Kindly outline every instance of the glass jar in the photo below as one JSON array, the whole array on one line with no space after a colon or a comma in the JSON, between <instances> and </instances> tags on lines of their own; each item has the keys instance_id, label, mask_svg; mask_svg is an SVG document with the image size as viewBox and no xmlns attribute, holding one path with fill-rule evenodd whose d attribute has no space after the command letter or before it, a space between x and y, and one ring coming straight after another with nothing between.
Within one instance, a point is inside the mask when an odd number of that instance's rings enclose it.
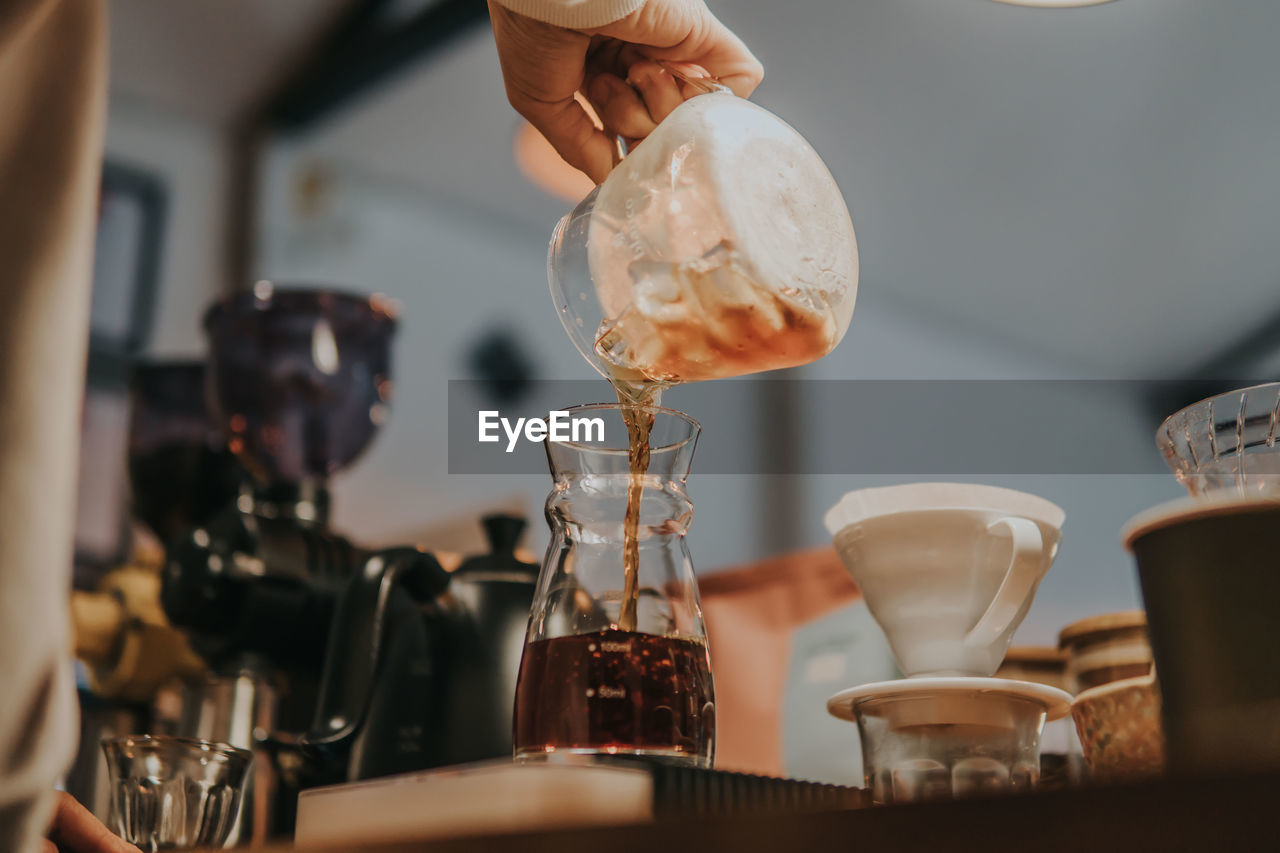
<instances>
[{"instance_id":1,"label":"glass jar","mask_svg":"<svg viewBox=\"0 0 1280 853\"><path fill-rule=\"evenodd\" d=\"M1067 653L1066 689L1073 694L1119 680L1149 675L1153 668L1153 657L1148 635L1145 611L1135 610L1099 615L1078 621L1063 628L1059 636L1059 647Z\"/></svg>"},{"instance_id":2,"label":"glass jar","mask_svg":"<svg viewBox=\"0 0 1280 853\"><path fill-rule=\"evenodd\" d=\"M714 753L714 697L706 632L686 536L694 508L684 488L700 426L683 413L651 406L638 411L653 420L647 473L631 475L627 432L620 405L600 404L568 409L574 432L585 422L587 441L545 440L545 447L554 483L545 510L553 535L542 564L527 631L516 694L514 737L517 759L543 759L559 755L632 756L663 759L693 766L711 766ZM639 488L635 584L627 584L625 522L633 478Z\"/></svg>"}]
</instances>

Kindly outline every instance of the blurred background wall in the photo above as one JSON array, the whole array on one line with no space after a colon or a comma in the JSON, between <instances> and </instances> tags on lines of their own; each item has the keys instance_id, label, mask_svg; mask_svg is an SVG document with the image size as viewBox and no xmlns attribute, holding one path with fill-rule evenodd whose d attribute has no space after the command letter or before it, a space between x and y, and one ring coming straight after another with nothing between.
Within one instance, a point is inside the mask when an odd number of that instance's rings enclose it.
<instances>
[{"instance_id":1,"label":"blurred background wall","mask_svg":"<svg viewBox=\"0 0 1280 853\"><path fill-rule=\"evenodd\" d=\"M106 158L136 166L162 180L169 198L153 330L147 349L156 356L201 356L205 350L198 321L205 306L225 291L228 282L223 235L230 173L229 146L217 126L136 98L117 96L110 103L106 144Z\"/></svg>"}]
</instances>

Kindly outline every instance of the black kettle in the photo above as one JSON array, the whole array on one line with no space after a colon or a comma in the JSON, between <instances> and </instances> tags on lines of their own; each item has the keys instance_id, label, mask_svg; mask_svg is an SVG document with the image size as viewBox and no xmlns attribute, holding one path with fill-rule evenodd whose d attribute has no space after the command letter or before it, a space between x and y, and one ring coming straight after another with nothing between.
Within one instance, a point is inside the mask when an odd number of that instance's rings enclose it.
<instances>
[{"instance_id":1,"label":"black kettle","mask_svg":"<svg viewBox=\"0 0 1280 853\"><path fill-rule=\"evenodd\" d=\"M469 558L450 574L429 554L408 547L374 553L340 593L334 611L313 725L305 740L325 782L353 781L446 765L511 756L513 696L539 566L518 560L514 550L526 523L516 516L491 515L482 519L491 553Z\"/></svg>"},{"instance_id":2,"label":"black kettle","mask_svg":"<svg viewBox=\"0 0 1280 853\"><path fill-rule=\"evenodd\" d=\"M512 751L514 699L519 668L540 566L521 561L514 552L526 525L525 519L508 515L487 515L481 520L491 552L465 560L452 575L451 594L461 605L466 615L465 628L469 665L457 674L458 692L450 707L451 728L470 742L469 750L484 757L511 757Z\"/></svg>"}]
</instances>

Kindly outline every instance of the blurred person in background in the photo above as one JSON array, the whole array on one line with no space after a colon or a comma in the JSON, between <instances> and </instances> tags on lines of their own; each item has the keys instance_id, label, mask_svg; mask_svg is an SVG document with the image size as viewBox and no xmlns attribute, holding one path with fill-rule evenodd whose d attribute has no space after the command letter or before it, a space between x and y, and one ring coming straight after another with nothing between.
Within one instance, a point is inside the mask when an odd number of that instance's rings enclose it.
<instances>
[{"instance_id":1,"label":"blurred person in background","mask_svg":"<svg viewBox=\"0 0 1280 853\"><path fill-rule=\"evenodd\" d=\"M137 850L111 835L85 808L53 789L74 756L77 727L68 612L73 552L77 456L88 334L93 244L106 106L107 4L104 0L3 0L0 4L0 259L0 496L0 668L7 689L0 705L0 850L21 853L38 850L71 853L116 853ZM684 99L673 77L653 60L681 63L683 73L717 78L745 97L760 81L762 68L740 40L711 15L702 0L490 0L490 11L509 99L569 163L601 182L613 166L613 135L641 139ZM599 131L573 96L582 91L609 130Z\"/></svg>"}]
</instances>

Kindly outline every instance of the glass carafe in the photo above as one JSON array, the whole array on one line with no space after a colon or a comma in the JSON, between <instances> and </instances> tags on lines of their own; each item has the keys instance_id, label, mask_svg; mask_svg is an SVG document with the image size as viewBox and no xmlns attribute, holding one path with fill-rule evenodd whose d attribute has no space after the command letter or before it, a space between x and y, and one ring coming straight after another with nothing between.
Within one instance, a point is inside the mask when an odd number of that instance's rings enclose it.
<instances>
[{"instance_id":1,"label":"glass carafe","mask_svg":"<svg viewBox=\"0 0 1280 853\"><path fill-rule=\"evenodd\" d=\"M567 410L578 441L546 439L545 446L554 483L545 508L553 534L542 565L527 632L516 695L514 736L516 758L543 759L566 755L631 756L709 767L714 753L714 698L705 628L686 535L694 509L684 488L700 427L683 413L655 407L639 409L640 415L653 418L648 469L639 479L638 546L634 587L626 584L624 529L631 482L627 430L618 404L599 404ZM633 610L624 615L626 601L634 594Z\"/></svg>"}]
</instances>

